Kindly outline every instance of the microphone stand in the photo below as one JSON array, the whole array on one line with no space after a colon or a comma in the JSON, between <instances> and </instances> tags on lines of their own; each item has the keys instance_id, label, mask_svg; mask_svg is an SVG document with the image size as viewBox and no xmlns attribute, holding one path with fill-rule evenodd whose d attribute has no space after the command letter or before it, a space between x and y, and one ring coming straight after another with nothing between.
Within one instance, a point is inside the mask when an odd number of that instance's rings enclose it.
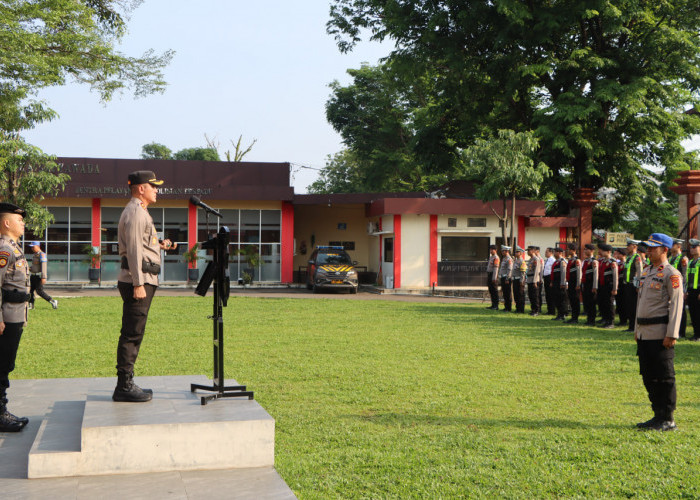
<instances>
[{"instance_id":1,"label":"microphone stand","mask_svg":"<svg viewBox=\"0 0 700 500\"><path fill-rule=\"evenodd\" d=\"M201 405L206 405L209 401L221 398L246 397L250 400L254 399L254 392L246 390L246 386L225 386L224 379L224 332L223 309L227 304L230 292L230 279L228 267L230 232L226 226L221 226L217 235L213 235L208 241L202 244L202 249L213 249L213 261L209 263L195 291L197 295L205 296L213 280L214 286L213 314L209 317L213 323L213 359L214 371L211 386L196 384L191 384L191 392L198 390L213 392L213 394L201 397Z\"/></svg>"}]
</instances>

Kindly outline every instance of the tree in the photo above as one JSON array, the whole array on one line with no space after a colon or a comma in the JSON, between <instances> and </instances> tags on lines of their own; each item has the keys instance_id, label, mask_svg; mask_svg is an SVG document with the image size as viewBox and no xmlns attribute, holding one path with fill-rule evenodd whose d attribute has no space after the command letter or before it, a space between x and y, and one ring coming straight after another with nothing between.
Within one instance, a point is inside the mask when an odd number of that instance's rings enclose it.
<instances>
[{"instance_id":1,"label":"tree","mask_svg":"<svg viewBox=\"0 0 700 500\"><path fill-rule=\"evenodd\" d=\"M167 146L157 143L153 142L142 146L142 150L141 159L163 159L167 160L172 159L173 155L171 150Z\"/></svg>"},{"instance_id":2,"label":"tree","mask_svg":"<svg viewBox=\"0 0 700 500\"><path fill-rule=\"evenodd\" d=\"M687 169L692 160L686 155L680 142L700 131L700 117L684 114L686 108L699 105L700 75L700 12L695 1L653 2L634 0L622 3L609 0L574 0L569 2L498 0L407 0L399 3L380 0L333 0L328 32L336 36L340 50L349 51L365 32L373 40L392 40L396 47L386 60L401 72L404 85L409 85L413 73L431 75L431 121L445 144L453 144L455 149L469 147L477 139L496 135L498 129L533 130L540 143L540 159L552 170L546 186L557 198L560 211L565 212L575 187L612 188L628 213L643 200L646 184L653 176L649 167L664 171L665 179L673 178L678 170Z\"/></svg>"},{"instance_id":3,"label":"tree","mask_svg":"<svg viewBox=\"0 0 700 500\"><path fill-rule=\"evenodd\" d=\"M308 187L308 192L312 194L351 193L366 192L371 190L366 188L361 177L360 168L353 152L347 149L345 149L327 158L326 165L321 171L317 180Z\"/></svg>"},{"instance_id":4,"label":"tree","mask_svg":"<svg viewBox=\"0 0 700 500\"><path fill-rule=\"evenodd\" d=\"M257 141L255 138L246 148L242 144L242 136L241 134L236 142L229 140L234 148L233 153L231 150L227 150L224 154L227 162L241 162L246 155L250 152ZM215 138L211 140L205 133L205 139L207 143L207 147L214 149L218 152L220 144Z\"/></svg>"},{"instance_id":5,"label":"tree","mask_svg":"<svg viewBox=\"0 0 700 500\"><path fill-rule=\"evenodd\" d=\"M535 161L534 156L538 149L538 142L532 132L515 133L511 130L500 130L497 137L489 140L477 139L476 144L462 152L463 165L461 173L462 178L480 181L474 194L483 201L503 200L503 215L496 214L501 222L503 241L513 244L515 222L516 198L535 197L539 194L546 178L551 174L545 163ZM506 228L508 224L507 199L511 200L510 238L506 240Z\"/></svg>"},{"instance_id":6,"label":"tree","mask_svg":"<svg viewBox=\"0 0 700 500\"><path fill-rule=\"evenodd\" d=\"M185 148L177 152L173 155L173 159L178 160L186 160L209 161L220 161L219 155L216 149L209 147L194 147L190 148Z\"/></svg>"},{"instance_id":7,"label":"tree","mask_svg":"<svg viewBox=\"0 0 700 500\"><path fill-rule=\"evenodd\" d=\"M42 122L54 119L57 114L43 102L36 100L36 93L43 88L65 84L71 81L86 84L99 94L102 101L109 101L115 93L130 89L138 97L165 89L162 70L172 57L171 50L156 56L151 50L138 58L125 56L116 50L116 45L126 31L124 15L138 4L139 0L4 0L0 9L0 184L0 196L26 207L30 217L29 226L38 232L53 220L51 214L36 203L45 196L58 194L69 179L48 156L22 139L21 133Z\"/></svg>"}]
</instances>

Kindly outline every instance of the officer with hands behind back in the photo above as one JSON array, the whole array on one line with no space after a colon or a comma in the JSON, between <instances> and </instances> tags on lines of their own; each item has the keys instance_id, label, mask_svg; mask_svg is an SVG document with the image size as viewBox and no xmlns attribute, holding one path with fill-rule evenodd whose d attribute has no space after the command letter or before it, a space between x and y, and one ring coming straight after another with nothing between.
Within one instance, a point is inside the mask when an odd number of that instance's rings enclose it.
<instances>
[{"instance_id":1,"label":"officer with hands behind back","mask_svg":"<svg viewBox=\"0 0 700 500\"><path fill-rule=\"evenodd\" d=\"M29 272L27 262L18 241L23 236L25 228L24 218L27 212L12 203L0 203L0 286L2 290L0 306L0 432L18 432L27 425L29 419L16 417L7 410L6 392L10 385L9 374L14 370L16 357L19 344L27 318L27 302L29 298Z\"/></svg>"},{"instance_id":2,"label":"officer with hands behind back","mask_svg":"<svg viewBox=\"0 0 700 500\"><path fill-rule=\"evenodd\" d=\"M676 407L676 391L674 361L676 343L683 304L683 293L682 278L678 270L668 264L667 255L673 244L672 238L662 233L652 233L646 243L652 263L644 269L640 283L635 332L640 371L654 414L650 420L637 424L638 429L663 431L676 430L673 413Z\"/></svg>"}]
</instances>

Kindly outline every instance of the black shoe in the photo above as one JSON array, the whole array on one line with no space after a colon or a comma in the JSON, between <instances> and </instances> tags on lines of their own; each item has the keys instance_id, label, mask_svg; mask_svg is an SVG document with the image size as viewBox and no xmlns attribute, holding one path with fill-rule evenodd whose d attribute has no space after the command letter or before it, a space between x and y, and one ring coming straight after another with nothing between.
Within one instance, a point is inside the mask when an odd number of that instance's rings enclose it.
<instances>
[{"instance_id":1,"label":"black shoe","mask_svg":"<svg viewBox=\"0 0 700 500\"><path fill-rule=\"evenodd\" d=\"M607 323L609 324L605 324L602 328L607 329L614 329L615 327L613 323Z\"/></svg>"},{"instance_id":2,"label":"black shoe","mask_svg":"<svg viewBox=\"0 0 700 500\"><path fill-rule=\"evenodd\" d=\"M648 427L645 428L649 430L665 432L666 431L672 431L677 429L677 426L673 420L657 420L652 424Z\"/></svg>"},{"instance_id":3,"label":"black shoe","mask_svg":"<svg viewBox=\"0 0 700 500\"><path fill-rule=\"evenodd\" d=\"M700 341L700 337L694 337L696 336L692 337L689 340L693 342L696 342Z\"/></svg>"},{"instance_id":4,"label":"black shoe","mask_svg":"<svg viewBox=\"0 0 700 500\"><path fill-rule=\"evenodd\" d=\"M534 317L539 316L539 313L537 312L532 312L530 313L529 314L529 315ZM699 339L700 341L700 338Z\"/></svg>"},{"instance_id":5,"label":"black shoe","mask_svg":"<svg viewBox=\"0 0 700 500\"><path fill-rule=\"evenodd\" d=\"M634 333L635 329L634 331L634 328L629 328L625 330L627 332Z\"/></svg>"},{"instance_id":6,"label":"black shoe","mask_svg":"<svg viewBox=\"0 0 700 500\"><path fill-rule=\"evenodd\" d=\"M617 323L616 326L623 327L627 326L627 322L626 321L624 322L621 321Z\"/></svg>"},{"instance_id":7,"label":"black shoe","mask_svg":"<svg viewBox=\"0 0 700 500\"><path fill-rule=\"evenodd\" d=\"M18 417L9 412L9 411L5 410L5 415L9 417L9 418L18 422L22 425L22 427L26 426L29 422L29 419L25 417Z\"/></svg>"},{"instance_id":8,"label":"black shoe","mask_svg":"<svg viewBox=\"0 0 700 500\"><path fill-rule=\"evenodd\" d=\"M578 319L575 319L573 318L566 321L564 322L567 324L578 324Z\"/></svg>"},{"instance_id":9,"label":"black shoe","mask_svg":"<svg viewBox=\"0 0 700 500\"><path fill-rule=\"evenodd\" d=\"M0 432L19 432L24 428L24 424L12 418L8 412L5 409L0 416Z\"/></svg>"},{"instance_id":10,"label":"black shoe","mask_svg":"<svg viewBox=\"0 0 700 500\"><path fill-rule=\"evenodd\" d=\"M643 429L649 428L657 423L657 419L656 415L649 420L644 422L641 422L636 424L636 428Z\"/></svg>"},{"instance_id":11,"label":"black shoe","mask_svg":"<svg viewBox=\"0 0 700 500\"><path fill-rule=\"evenodd\" d=\"M588 321L584 324L587 326L596 326L596 323L594 322Z\"/></svg>"},{"instance_id":12,"label":"black shoe","mask_svg":"<svg viewBox=\"0 0 700 500\"><path fill-rule=\"evenodd\" d=\"M112 397L113 401L118 402L149 402L152 398L152 390L143 390L133 382L133 373L121 374L118 375L118 381Z\"/></svg>"}]
</instances>

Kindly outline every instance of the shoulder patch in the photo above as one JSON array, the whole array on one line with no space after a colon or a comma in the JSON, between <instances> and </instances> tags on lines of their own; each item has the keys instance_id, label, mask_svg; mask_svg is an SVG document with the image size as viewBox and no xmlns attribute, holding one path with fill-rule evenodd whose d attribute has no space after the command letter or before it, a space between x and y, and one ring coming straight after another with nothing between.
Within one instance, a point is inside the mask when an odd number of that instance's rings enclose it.
<instances>
[{"instance_id":1,"label":"shoulder patch","mask_svg":"<svg viewBox=\"0 0 700 500\"><path fill-rule=\"evenodd\" d=\"M0 257L10 257L11 254L9 252L5 251L0 251Z\"/></svg>"},{"instance_id":2,"label":"shoulder patch","mask_svg":"<svg viewBox=\"0 0 700 500\"><path fill-rule=\"evenodd\" d=\"M6 256L0 256L0 268L5 268L8 262L8 261Z\"/></svg>"},{"instance_id":3,"label":"shoulder patch","mask_svg":"<svg viewBox=\"0 0 700 500\"><path fill-rule=\"evenodd\" d=\"M41 257L40 258L40 262L47 262L48 260L46 254L42 253Z\"/></svg>"},{"instance_id":4,"label":"shoulder patch","mask_svg":"<svg viewBox=\"0 0 700 500\"><path fill-rule=\"evenodd\" d=\"M670 280L674 289L678 288L681 286L680 279L680 275L677 275L675 274L670 276Z\"/></svg>"}]
</instances>

